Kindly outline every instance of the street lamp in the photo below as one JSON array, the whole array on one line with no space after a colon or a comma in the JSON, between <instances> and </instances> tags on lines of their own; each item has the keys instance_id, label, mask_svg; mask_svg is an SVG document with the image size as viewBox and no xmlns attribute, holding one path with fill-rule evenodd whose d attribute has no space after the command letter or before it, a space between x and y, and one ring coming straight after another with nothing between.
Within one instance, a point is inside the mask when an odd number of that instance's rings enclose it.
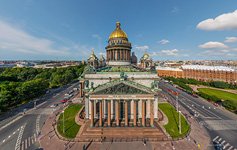
<instances>
[{"instance_id":1,"label":"street lamp","mask_svg":"<svg viewBox=\"0 0 237 150\"><path fill-rule=\"evenodd\" d=\"M37 100L35 100L34 103L34 108L36 108L36 104Z\"/></svg>"},{"instance_id":2,"label":"street lamp","mask_svg":"<svg viewBox=\"0 0 237 150\"><path fill-rule=\"evenodd\" d=\"M177 113L179 109L177 108L179 107L178 100L178 95L176 95L176 107Z\"/></svg>"},{"instance_id":3,"label":"street lamp","mask_svg":"<svg viewBox=\"0 0 237 150\"><path fill-rule=\"evenodd\" d=\"M157 113L156 111L158 120L159 122L159 105L158 96L156 97L157 99Z\"/></svg>"},{"instance_id":4,"label":"street lamp","mask_svg":"<svg viewBox=\"0 0 237 150\"><path fill-rule=\"evenodd\" d=\"M64 111L62 111L63 115L63 133L65 133L64 124Z\"/></svg>"},{"instance_id":5,"label":"street lamp","mask_svg":"<svg viewBox=\"0 0 237 150\"><path fill-rule=\"evenodd\" d=\"M181 134L181 111L177 111L179 112L179 134Z\"/></svg>"}]
</instances>

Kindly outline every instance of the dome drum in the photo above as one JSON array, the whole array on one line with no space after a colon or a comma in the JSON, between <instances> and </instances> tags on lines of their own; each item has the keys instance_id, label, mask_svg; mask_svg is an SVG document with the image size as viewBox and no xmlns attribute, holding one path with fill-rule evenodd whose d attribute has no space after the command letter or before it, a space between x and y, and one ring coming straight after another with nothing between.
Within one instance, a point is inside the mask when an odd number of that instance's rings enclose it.
<instances>
[{"instance_id":1,"label":"dome drum","mask_svg":"<svg viewBox=\"0 0 237 150\"><path fill-rule=\"evenodd\" d=\"M109 37L108 44L106 47L106 55L108 65L130 65L131 63L131 44L128 40L127 34L122 30L120 26L121 26L119 22L117 22L116 25L116 29L111 33Z\"/></svg>"}]
</instances>

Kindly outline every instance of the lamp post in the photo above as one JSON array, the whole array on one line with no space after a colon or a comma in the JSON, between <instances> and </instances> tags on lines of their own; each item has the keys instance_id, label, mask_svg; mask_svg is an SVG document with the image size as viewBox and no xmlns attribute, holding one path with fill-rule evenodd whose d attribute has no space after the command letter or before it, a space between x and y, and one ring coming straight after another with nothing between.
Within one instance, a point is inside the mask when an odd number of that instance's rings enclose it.
<instances>
[{"instance_id":1,"label":"lamp post","mask_svg":"<svg viewBox=\"0 0 237 150\"><path fill-rule=\"evenodd\" d=\"M176 111L178 112L179 109L177 108L179 107L178 100L178 94L176 92Z\"/></svg>"},{"instance_id":2,"label":"lamp post","mask_svg":"<svg viewBox=\"0 0 237 150\"><path fill-rule=\"evenodd\" d=\"M181 134L181 111L177 111L179 112L179 134Z\"/></svg>"},{"instance_id":3,"label":"lamp post","mask_svg":"<svg viewBox=\"0 0 237 150\"><path fill-rule=\"evenodd\" d=\"M159 122L159 106L158 95L157 97L157 113L156 111L158 120Z\"/></svg>"},{"instance_id":4,"label":"lamp post","mask_svg":"<svg viewBox=\"0 0 237 150\"><path fill-rule=\"evenodd\" d=\"M63 115L63 133L65 133L64 124L64 111L62 111Z\"/></svg>"},{"instance_id":5,"label":"lamp post","mask_svg":"<svg viewBox=\"0 0 237 150\"><path fill-rule=\"evenodd\" d=\"M36 108L37 99L36 101L35 99L34 104L34 108Z\"/></svg>"}]
</instances>

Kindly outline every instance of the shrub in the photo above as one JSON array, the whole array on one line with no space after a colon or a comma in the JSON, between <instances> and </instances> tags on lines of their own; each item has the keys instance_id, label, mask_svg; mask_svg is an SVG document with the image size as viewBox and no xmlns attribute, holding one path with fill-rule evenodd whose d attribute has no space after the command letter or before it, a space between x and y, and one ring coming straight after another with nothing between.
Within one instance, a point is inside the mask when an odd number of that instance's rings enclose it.
<instances>
[{"instance_id":1,"label":"shrub","mask_svg":"<svg viewBox=\"0 0 237 150\"><path fill-rule=\"evenodd\" d=\"M202 92L198 92L197 94L205 99L210 100L216 102L221 102L221 99L216 97L217 96L212 96L204 93Z\"/></svg>"},{"instance_id":2,"label":"shrub","mask_svg":"<svg viewBox=\"0 0 237 150\"><path fill-rule=\"evenodd\" d=\"M234 102L229 100L226 100L222 102L222 106L223 106L227 109L232 111L236 111L237 107Z\"/></svg>"}]
</instances>

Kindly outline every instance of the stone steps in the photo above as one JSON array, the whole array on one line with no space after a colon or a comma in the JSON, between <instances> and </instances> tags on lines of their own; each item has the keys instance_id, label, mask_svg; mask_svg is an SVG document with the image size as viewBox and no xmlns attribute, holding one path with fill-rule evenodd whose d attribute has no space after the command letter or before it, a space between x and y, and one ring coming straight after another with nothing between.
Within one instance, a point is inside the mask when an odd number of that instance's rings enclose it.
<instances>
[{"instance_id":1,"label":"stone steps","mask_svg":"<svg viewBox=\"0 0 237 150\"><path fill-rule=\"evenodd\" d=\"M110 128L88 128L83 134L83 136L92 137L98 136L97 137L102 135L108 137L143 137L164 137L164 135L161 131L156 128L149 128L143 127L145 128L140 128L124 127L126 128L120 127L114 127Z\"/></svg>"}]
</instances>

